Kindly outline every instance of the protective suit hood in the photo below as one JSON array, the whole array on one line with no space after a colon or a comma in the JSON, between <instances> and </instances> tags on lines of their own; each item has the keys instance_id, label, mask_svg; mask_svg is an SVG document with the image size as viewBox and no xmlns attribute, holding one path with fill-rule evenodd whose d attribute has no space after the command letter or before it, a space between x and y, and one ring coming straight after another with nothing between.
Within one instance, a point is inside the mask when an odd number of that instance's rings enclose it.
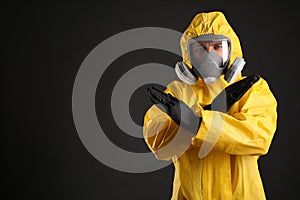
<instances>
[{"instance_id":1,"label":"protective suit hood","mask_svg":"<svg viewBox=\"0 0 300 200\"><path fill-rule=\"evenodd\" d=\"M180 44L182 53L183 61L191 67L191 62L188 55L187 45L189 40L198 36L206 34L221 34L226 36L231 39L232 50L232 54L229 63L230 67L236 57L242 57L242 52L239 40L236 34L226 19L223 13L218 11L214 12L204 13L197 14L193 19L188 27L184 32L180 40Z\"/></svg>"}]
</instances>

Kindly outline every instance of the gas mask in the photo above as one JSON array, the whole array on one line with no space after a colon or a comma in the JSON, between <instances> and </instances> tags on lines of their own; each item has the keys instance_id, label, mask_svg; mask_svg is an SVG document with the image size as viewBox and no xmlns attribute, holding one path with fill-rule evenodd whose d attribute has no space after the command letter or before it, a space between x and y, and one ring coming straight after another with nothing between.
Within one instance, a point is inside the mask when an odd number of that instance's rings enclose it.
<instances>
[{"instance_id":1,"label":"gas mask","mask_svg":"<svg viewBox=\"0 0 300 200\"><path fill-rule=\"evenodd\" d=\"M227 37L223 35L206 34L194 38L189 40L187 45L188 55L190 61L192 65L192 68L188 67L184 62L178 62L175 67L175 71L178 77L183 81L188 83L192 85L197 82L198 78L202 78L205 83L208 84L214 83L222 74L225 74L224 78L228 82L233 82L241 71L245 63L244 59L240 58L236 58L229 70L228 66L231 56L231 40Z\"/></svg>"}]
</instances>

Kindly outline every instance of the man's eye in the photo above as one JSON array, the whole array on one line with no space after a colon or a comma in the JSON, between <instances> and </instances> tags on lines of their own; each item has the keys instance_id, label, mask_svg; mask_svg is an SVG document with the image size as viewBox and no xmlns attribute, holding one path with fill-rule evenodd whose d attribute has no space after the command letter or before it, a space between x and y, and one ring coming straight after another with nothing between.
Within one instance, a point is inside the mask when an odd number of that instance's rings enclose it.
<instances>
[{"instance_id":1,"label":"man's eye","mask_svg":"<svg viewBox=\"0 0 300 200\"><path fill-rule=\"evenodd\" d=\"M214 47L215 49L219 49L222 48L222 45L215 45Z\"/></svg>"}]
</instances>

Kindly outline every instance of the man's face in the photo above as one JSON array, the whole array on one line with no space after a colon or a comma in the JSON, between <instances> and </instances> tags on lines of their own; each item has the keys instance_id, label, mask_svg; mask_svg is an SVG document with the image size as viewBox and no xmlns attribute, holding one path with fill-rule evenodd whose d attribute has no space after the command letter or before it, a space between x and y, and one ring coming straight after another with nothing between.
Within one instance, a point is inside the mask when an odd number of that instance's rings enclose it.
<instances>
[{"instance_id":1,"label":"man's face","mask_svg":"<svg viewBox=\"0 0 300 200\"><path fill-rule=\"evenodd\" d=\"M193 44L192 47L192 52L195 59L198 60L201 56L202 53L205 49L208 52L213 51L223 59L223 53L222 46L222 42L213 42L209 41L211 42L198 42Z\"/></svg>"}]
</instances>

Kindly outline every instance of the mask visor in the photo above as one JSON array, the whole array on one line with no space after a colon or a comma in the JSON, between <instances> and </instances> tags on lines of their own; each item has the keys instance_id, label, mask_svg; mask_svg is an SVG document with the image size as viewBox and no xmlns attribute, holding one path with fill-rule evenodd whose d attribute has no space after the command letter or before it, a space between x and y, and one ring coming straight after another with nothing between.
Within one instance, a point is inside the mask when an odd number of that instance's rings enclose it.
<instances>
[{"instance_id":1,"label":"mask visor","mask_svg":"<svg viewBox=\"0 0 300 200\"><path fill-rule=\"evenodd\" d=\"M224 70L228 65L229 60L231 56L231 46L230 39L223 35L205 34L207 35L202 35L192 39L188 43L188 55L190 60L193 67L193 71L207 83L212 83L216 81L224 71Z\"/></svg>"},{"instance_id":2,"label":"mask visor","mask_svg":"<svg viewBox=\"0 0 300 200\"><path fill-rule=\"evenodd\" d=\"M190 40L188 43L188 53L189 59L192 63L193 66L197 65L197 62L201 57L205 51L209 53L209 52L213 52L217 54L222 60L222 64L225 68L226 67L230 58L231 54L231 45L230 40L224 37L216 37L212 38L200 36Z\"/></svg>"}]
</instances>

